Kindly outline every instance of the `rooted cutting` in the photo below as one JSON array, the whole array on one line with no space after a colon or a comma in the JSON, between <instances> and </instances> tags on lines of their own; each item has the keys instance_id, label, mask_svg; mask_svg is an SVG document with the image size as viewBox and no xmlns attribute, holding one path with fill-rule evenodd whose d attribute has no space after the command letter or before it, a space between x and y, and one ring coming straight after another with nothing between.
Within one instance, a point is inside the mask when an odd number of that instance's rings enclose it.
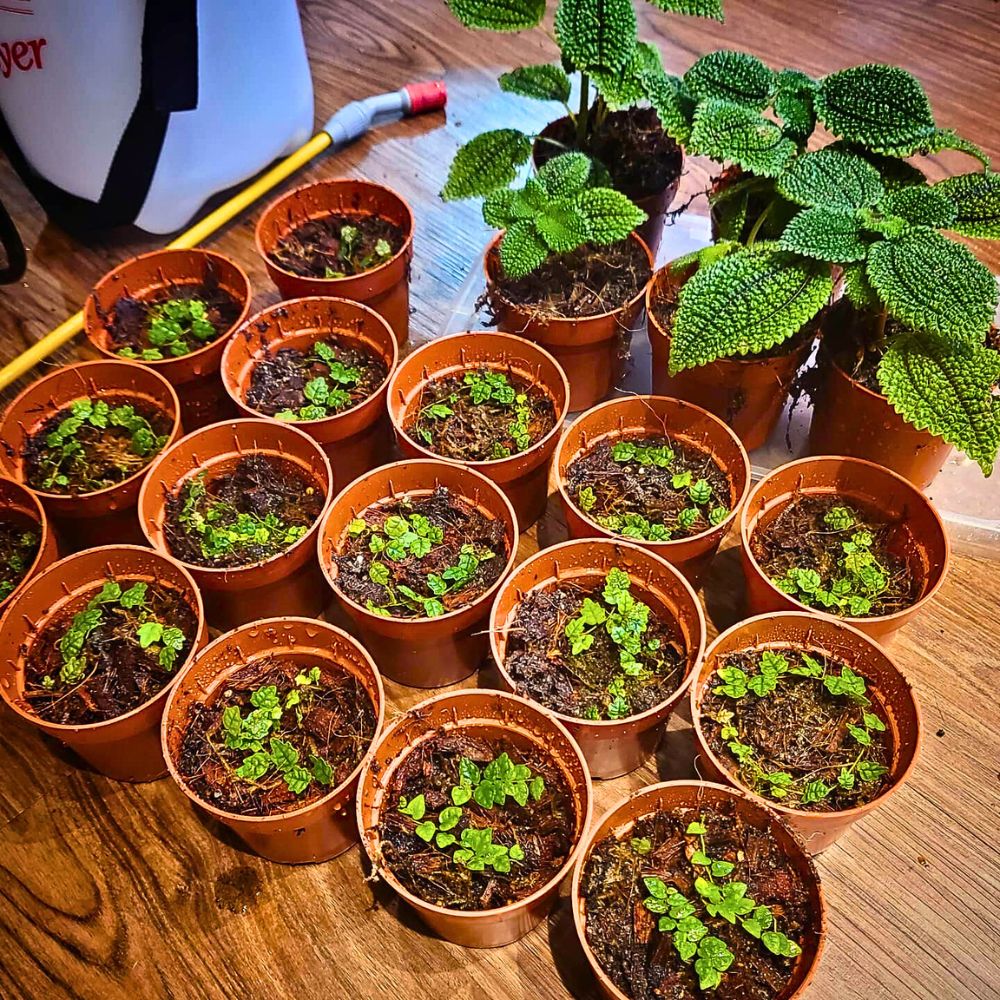
<instances>
[{"instance_id":1,"label":"rooted cutting","mask_svg":"<svg viewBox=\"0 0 1000 1000\"><path fill-rule=\"evenodd\" d=\"M278 266L300 276L314 278L342 278L362 273L389 261L402 247L407 235L402 228L379 216L359 214L333 214L302 223L281 238L268 257Z\"/></svg>"},{"instance_id":2,"label":"rooted cutting","mask_svg":"<svg viewBox=\"0 0 1000 1000\"><path fill-rule=\"evenodd\" d=\"M41 538L37 525L30 528L22 521L5 517L0 520L0 601L5 600L18 586L30 568L38 552Z\"/></svg>"}]
</instances>

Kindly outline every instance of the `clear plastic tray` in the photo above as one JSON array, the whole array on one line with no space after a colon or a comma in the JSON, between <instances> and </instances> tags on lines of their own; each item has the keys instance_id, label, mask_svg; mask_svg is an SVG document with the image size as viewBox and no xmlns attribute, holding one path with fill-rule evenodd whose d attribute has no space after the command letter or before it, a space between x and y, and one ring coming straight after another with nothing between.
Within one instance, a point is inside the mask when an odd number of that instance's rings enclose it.
<instances>
[{"instance_id":1,"label":"clear plastic tray","mask_svg":"<svg viewBox=\"0 0 1000 1000\"><path fill-rule=\"evenodd\" d=\"M955 550L966 555L1000 560L1000 472L987 480L975 463L955 452L927 492L944 518ZM787 407L768 443L751 453L754 479L758 479L774 468L804 454L812 409L803 401L790 415ZM481 255L472 266L443 325L442 334L487 328L484 317L476 311L475 303L483 291L483 260ZM659 248L657 266L709 243L710 235L708 218L686 213L666 227ZM644 316L633 331L627 370L614 395L625 395L650 392L651 357ZM814 363L812 355L805 364Z\"/></svg>"}]
</instances>

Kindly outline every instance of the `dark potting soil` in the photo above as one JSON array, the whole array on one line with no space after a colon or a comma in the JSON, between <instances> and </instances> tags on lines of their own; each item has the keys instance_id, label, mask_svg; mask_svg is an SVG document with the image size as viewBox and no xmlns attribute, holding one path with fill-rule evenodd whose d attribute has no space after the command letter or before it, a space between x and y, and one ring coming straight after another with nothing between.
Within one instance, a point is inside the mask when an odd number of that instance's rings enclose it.
<instances>
[{"instance_id":1,"label":"dark potting soil","mask_svg":"<svg viewBox=\"0 0 1000 1000\"><path fill-rule=\"evenodd\" d=\"M730 654L710 681L701 705L702 726L710 746L731 773L757 794L792 808L814 812L828 812L858 807L878 797L891 781L887 777L892 758L892 742L884 708L873 699L865 679L820 651L786 648L767 655L753 649Z\"/></svg>"},{"instance_id":2,"label":"dark potting soil","mask_svg":"<svg viewBox=\"0 0 1000 1000\"><path fill-rule=\"evenodd\" d=\"M308 806L345 781L365 755L375 733L377 718L372 701L361 682L350 672L270 656L232 673L221 692L209 703L196 703L192 709L175 764L191 790L202 800L226 812L252 816L274 815Z\"/></svg>"},{"instance_id":3,"label":"dark potting soil","mask_svg":"<svg viewBox=\"0 0 1000 1000\"><path fill-rule=\"evenodd\" d=\"M802 495L791 502L765 526L755 529L750 540L751 551L764 573L782 589L804 603L831 614L865 617L891 614L907 608L920 598L922 580L906 556L913 543L904 523L888 523L876 513L864 509L855 500L833 495Z\"/></svg>"},{"instance_id":4,"label":"dark potting soil","mask_svg":"<svg viewBox=\"0 0 1000 1000\"><path fill-rule=\"evenodd\" d=\"M331 214L302 224L281 238L269 257L275 264L297 275L314 278L334 278L356 275L380 265L396 254L403 246L407 235L402 228L378 216L363 214Z\"/></svg>"},{"instance_id":5,"label":"dark potting soil","mask_svg":"<svg viewBox=\"0 0 1000 1000\"><path fill-rule=\"evenodd\" d=\"M250 454L241 458L229 470L193 476L167 499L164 532L172 555L189 564L214 567L246 566L268 559L287 549L306 533L319 516L325 500L322 489L301 467L290 461L266 454Z\"/></svg>"},{"instance_id":6,"label":"dark potting soil","mask_svg":"<svg viewBox=\"0 0 1000 1000\"><path fill-rule=\"evenodd\" d=\"M500 313L506 303L541 317L573 318L600 315L623 307L638 295L651 277L648 257L638 242L630 238L607 246L585 245L569 253L552 255L538 268L522 278L512 279L503 275L498 267L493 269L491 290L487 292L477 305L486 304L494 315Z\"/></svg>"},{"instance_id":7,"label":"dark potting soil","mask_svg":"<svg viewBox=\"0 0 1000 1000\"><path fill-rule=\"evenodd\" d=\"M335 558L337 569L336 586L342 593L375 613L400 617L434 617L464 607L488 590L503 572L507 559L507 544L503 524L441 486L429 495L390 501L372 506L351 524Z\"/></svg>"},{"instance_id":8,"label":"dark potting soil","mask_svg":"<svg viewBox=\"0 0 1000 1000\"><path fill-rule=\"evenodd\" d=\"M556 875L573 848L576 819L573 797L564 775L554 761L538 747L523 748L505 739L480 737L460 730L431 737L409 753L394 771L378 824L383 864L402 885L423 900L449 909L469 911L497 908L520 900L541 888ZM488 779L490 764L506 754L508 759L492 766L498 775L502 764L510 764L502 771L510 783L505 798L486 807L480 803L479 784ZM470 795L456 809L453 789L464 784ZM487 857L500 855L507 860L488 861L480 867L473 854ZM402 802L419 815L419 820L397 808ZM412 802L422 795L425 809L413 809ZM415 831L426 823L423 832L431 838L427 841ZM468 847L478 835L480 851ZM544 785L531 788L537 777ZM519 779L513 769L524 768Z\"/></svg>"},{"instance_id":9,"label":"dark potting soil","mask_svg":"<svg viewBox=\"0 0 1000 1000\"><path fill-rule=\"evenodd\" d=\"M668 437L631 435L602 441L574 461L567 471L566 489L574 504L603 526L626 537L656 541L685 538L705 531L728 516L734 499L729 479L711 456L689 444Z\"/></svg>"},{"instance_id":10,"label":"dark potting soil","mask_svg":"<svg viewBox=\"0 0 1000 1000\"><path fill-rule=\"evenodd\" d=\"M516 692L562 714L585 719L603 720L637 715L665 701L683 680L686 654L678 629L658 607L637 603L648 610L638 615L638 621L645 623L638 636L642 648L634 658L642 666L627 672L622 668L622 645L614 641L611 634L619 628L627 632L632 616L616 612L615 604L603 598L604 580L597 585L564 584L528 593L519 605L509 628L504 667L516 683ZM586 630L593 639L589 646L574 655L571 640L566 634L567 624L580 617L587 598L600 607L606 618Z\"/></svg>"},{"instance_id":11,"label":"dark potting soil","mask_svg":"<svg viewBox=\"0 0 1000 1000\"><path fill-rule=\"evenodd\" d=\"M791 980L796 958L774 954L759 938L746 931L741 920L755 916L767 921L766 933L781 933L799 947L815 917L809 911L808 887L764 825L758 827L741 817L730 800L709 808L678 808L641 817L623 836L607 836L595 845L584 868L580 891L585 902L585 933L595 957L616 986L633 1000L697 1000L708 996L723 1000L771 1000L781 994ZM732 957L715 988L701 990L695 966L698 951L685 961L674 941L686 938L707 951L702 942L711 938L721 941ZM742 897L771 912L755 914L740 903L735 924L707 910L708 899L695 888L699 878L707 893L733 883L746 887ZM697 851L733 867L725 876L710 875L708 867L691 862ZM653 888L675 905L672 909L653 902L653 913L644 901L656 899ZM693 822L704 824L704 836L685 833ZM672 893L679 893L689 903L685 907ZM660 930L661 917L666 917L666 926Z\"/></svg>"},{"instance_id":12,"label":"dark potting soil","mask_svg":"<svg viewBox=\"0 0 1000 1000\"><path fill-rule=\"evenodd\" d=\"M0 519L0 601L4 600L13 592L23 579L34 561L39 549L41 538L40 526L22 519L5 516Z\"/></svg>"},{"instance_id":13,"label":"dark potting soil","mask_svg":"<svg viewBox=\"0 0 1000 1000\"><path fill-rule=\"evenodd\" d=\"M676 142L665 133L655 111L651 108L632 107L624 110L608 112L603 117L591 115L594 125L585 140L581 151L595 158L606 167L611 176L613 187L634 199L657 195L679 178L682 166L682 152ZM539 167L552 158L571 149L578 149L576 129L572 121L565 118L552 131L552 143L541 137L536 144L536 162Z\"/></svg>"},{"instance_id":14,"label":"dark potting soil","mask_svg":"<svg viewBox=\"0 0 1000 1000\"><path fill-rule=\"evenodd\" d=\"M413 417L406 427L406 432L440 456L462 462L475 462L499 459L528 450L552 430L556 421L555 407L550 397L541 387L508 372L484 367L461 375L452 375L430 381L422 388Z\"/></svg>"},{"instance_id":15,"label":"dark potting soil","mask_svg":"<svg viewBox=\"0 0 1000 1000\"><path fill-rule=\"evenodd\" d=\"M197 615L181 592L165 584L147 583L143 602L125 607L115 599L99 603L94 600L100 591L93 591L88 602L78 602L48 624L30 645L25 670L25 697L35 715L51 722L70 725L86 725L120 717L150 700L176 676L178 667L187 658L197 637ZM140 581L131 577L115 580L123 594ZM181 631L182 640L175 635L156 635L169 628ZM152 636L140 631L144 628L154 628ZM173 653L163 651L172 645ZM149 639L144 649L140 642Z\"/></svg>"},{"instance_id":16,"label":"dark potting soil","mask_svg":"<svg viewBox=\"0 0 1000 1000\"><path fill-rule=\"evenodd\" d=\"M166 443L173 423L161 410L131 398L106 396L95 402L83 399L61 409L45 421L38 430L27 439L22 450L27 484L34 489L62 495L76 495L96 492L126 480L148 466ZM90 411L111 414L110 419L98 418L104 427L76 415L79 404L92 404ZM68 420L76 428L70 433L64 433ZM128 414L117 424L113 413Z\"/></svg>"},{"instance_id":17,"label":"dark potting soil","mask_svg":"<svg viewBox=\"0 0 1000 1000\"><path fill-rule=\"evenodd\" d=\"M281 414L281 418L291 420L318 419L355 406L373 394L388 376L388 369L382 358L358 342L332 335L306 351L291 347L284 347L266 357L253 368L246 402L250 407L269 416Z\"/></svg>"}]
</instances>

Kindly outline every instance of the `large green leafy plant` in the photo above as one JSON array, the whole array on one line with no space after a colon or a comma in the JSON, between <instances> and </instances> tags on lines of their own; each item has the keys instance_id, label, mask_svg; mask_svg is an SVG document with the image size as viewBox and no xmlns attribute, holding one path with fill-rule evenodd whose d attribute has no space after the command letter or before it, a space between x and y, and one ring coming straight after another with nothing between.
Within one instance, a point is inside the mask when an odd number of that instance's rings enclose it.
<instances>
[{"instance_id":1,"label":"large green leafy plant","mask_svg":"<svg viewBox=\"0 0 1000 1000\"><path fill-rule=\"evenodd\" d=\"M842 272L844 292L852 307L875 322L865 347L878 358L878 383L892 406L907 421L942 438L970 455L989 475L1000 444L1000 408L993 390L1000 376L1000 355L986 343L997 302L997 284L992 274L967 248L944 235L942 230L982 238L1000 238L1000 175L988 170L988 160L979 148L935 123L927 97L917 79L898 67L874 64L844 69L817 81L794 70L775 72L750 55L722 50L699 59L681 79L670 81L674 113L661 115L666 127L691 150L739 168L714 198L720 237L714 246L674 266L699 265L681 291L672 331L670 365L672 373L721 358L767 351L796 335L829 302L835 267ZM931 184L906 158L956 148L981 160L984 169ZM836 138L830 145L809 152L806 146L818 123Z\"/></svg>"}]
</instances>

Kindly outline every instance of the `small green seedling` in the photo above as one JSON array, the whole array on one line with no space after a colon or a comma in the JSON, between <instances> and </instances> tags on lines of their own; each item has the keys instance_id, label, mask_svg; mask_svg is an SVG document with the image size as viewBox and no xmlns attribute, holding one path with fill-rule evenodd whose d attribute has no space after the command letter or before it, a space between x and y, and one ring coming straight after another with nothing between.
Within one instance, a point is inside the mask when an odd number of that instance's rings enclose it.
<instances>
[{"instance_id":1,"label":"small green seedling","mask_svg":"<svg viewBox=\"0 0 1000 1000\"><path fill-rule=\"evenodd\" d=\"M149 322L146 334L150 347L137 351L130 347L125 347L116 352L122 357L145 361L163 360L167 355L174 357L183 356L214 339L218 332L208 317L205 303L198 298L169 299L153 307L149 313Z\"/></svg>"}]
</instances>

